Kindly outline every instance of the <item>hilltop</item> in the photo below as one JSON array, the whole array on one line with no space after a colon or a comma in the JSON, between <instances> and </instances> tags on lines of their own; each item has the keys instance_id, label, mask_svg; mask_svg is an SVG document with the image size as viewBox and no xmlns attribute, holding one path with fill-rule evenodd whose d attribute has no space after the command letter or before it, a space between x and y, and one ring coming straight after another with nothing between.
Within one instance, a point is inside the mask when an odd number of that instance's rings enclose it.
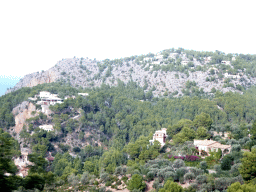
<instances>
[{"instance_id":1,"label":"hilltop","mask_svg":"<svg viewBox=\"0 0 256 192\"><path fill-rule=\"evenodd\" d=\"M7 91L7 93L17 90L23 87L32 87L39 84L61 81L69 83L72 87L98 87L103 83L112 86L116 86L119 80L126 83L130 81L136 82L140 86L147 92L151 91L154 96L170 95L177 96L188 95L199 92L213 93L217 90L224 92L233 91L241 93L252 85L256 83L255 67L256 59L256 55L230 54L226 54L220 51L210 52L203 52L180 49L170 49L164 50L155 54L151 53L146 55L134 56L111 60L107 59L100 61L87 58L77 58L63 59L46 71L38 72L27 75L18 82L14 88Z\"/></svg>"}]
</instances>

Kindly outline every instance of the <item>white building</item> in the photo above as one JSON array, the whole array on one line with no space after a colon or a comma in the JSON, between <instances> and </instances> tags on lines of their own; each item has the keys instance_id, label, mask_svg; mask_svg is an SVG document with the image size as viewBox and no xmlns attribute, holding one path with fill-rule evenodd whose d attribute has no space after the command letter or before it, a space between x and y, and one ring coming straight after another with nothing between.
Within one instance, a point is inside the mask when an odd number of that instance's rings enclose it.
<instances>
[{"instance_id":1,"label":"white building","mask_svg":"<svg viewBox=\"0 0 256 192\"><path fill-rule=\"evenodd\" d=\"M53 131L54 129L53 130L53 125L40 125L39 128L45 130L49 132L49 131Z\"/></svg>"},{"instance_id":2,"label":"white building","mask_svg":"<svg viewBox=\"0 0 256 192\"><path fill-rule=\"evenodd\" d=\"M229 61L221 61L221 65L222 64L230 65L232 63Z\"/></svg>"},{"instance_id":3,"label":"white building","mask_svg":"<svg viewBox=\"0 0 256 192\"><path fill-rule=\"evenodd\" d=\"M194 145L198 148L199 152L199 155L201 155L201 152L204 151L209 155L209 151L210 152L218 151L218 149L221 149L222 153L222 154L229 153L231 150L231 145L223 145L220 143L216 141L210 140L194 140Z\"/></svg>"},{"instance_id":4,"label":"white building","mask_svg":"<svg viewBox=\"0 0 256 192\"><path fill-rule=\"evenodd\" d=\"M28 156L31 152L32 151L28 148L22 148L21 151L21 156L18 157L14 159L14 164L17 166L18 170L18 171L16 175L20 175L18 176L24 177L28 175L28 170L30 169L26 167L29 165L33 165L33 163L28 160Z\"/></svg>"},{"instance_id":5,"label":"white building","mask_svg":"<svg viewBox=\"0 0 256 192\"><path fill-rule=\"evenodd\" d=\"M157 130L153 136L153 139L149 141L151 144L156 140L160 142L161 146L164 146L166 141L167 136L168 136L166 132L167 129L165 128L160 129L162 130Z\"/></svg>"},{"instance_id":6,"label":"white building","mask_svg":"<svg viewBox=\"0 0 256 192\"><path fill-rule=\"evenodd\" d=\"M46 98L51 96L51 93L46 91L43 91L39 93L39 97L42 98Z\"/></svg>"},{"instance_id":7,"label":"white building","mask_svg":"<svg viewBox=\"0 0 256 192\"><path fill-rule=\"evenodd\" d=\"M89 96L89 94L87 93L78 93L78 95L85 96Z\"/></svg>"},{"instance_id":8,"label":"white building","mask_svg":"<svg viewBox=\"0 0 256 192\"><path fill-rule=\"evenodd\" d=\"M41 101L37 102L37 104L42 105L55 105L57 103L63 103L63 99L59 98L58 99L58 94L50 94L52 93L45 91L43 91L39 93L39 97L41 98Z\"/></svg>"},{"instance_id":9,"label":"white building","mask_svg":"<svg viewBox=\"0 0 256 192\"><path fill-rule=\"evenodd\" d=\"M224 73L224 77L227 78L240 79L241 78L240 75L231 75L227 73Z\"/></svg>"}]
</instances>

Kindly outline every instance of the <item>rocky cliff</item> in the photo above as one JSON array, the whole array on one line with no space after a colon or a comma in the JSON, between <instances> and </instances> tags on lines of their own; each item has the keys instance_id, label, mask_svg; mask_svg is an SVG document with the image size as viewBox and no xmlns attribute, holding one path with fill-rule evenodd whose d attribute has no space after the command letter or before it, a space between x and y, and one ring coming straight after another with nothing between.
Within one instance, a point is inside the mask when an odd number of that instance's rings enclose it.
<instances>
[{"instance_id":1,"label":"rocky cliff","mask_svg":"<svg viewBox=\"0 0 256 192\"><path fill-rule=\"evenodd\" d=\"M170 57L165 58L160 54L151 57L151 60L147 60L147 56L133 57L124 59L97 61L86 58L80 58L64 59L58 62L55 66L44 72L39 72L27 75L12 89L7 92L15 91L23 87L30 87L44 83L49 83L57 81L64 81L69 83L75 87L91 87L100 86L103 82L112 86L117 85L118 79L126 83L131 80L136 82L141 86L145 86L145 93L155 87L152 93L156 96L160 96L165 93L170 94L181 95L186 94L184 90L191 86L186 85L187 81L194 82L194 87L198 90L202 89L205 92L211 92L213 88L224 92L231 91L242 91L237 87L240 85L245 88L256 83L256 78L249 76L244 73L245 69L234 69L231 61L231 64L225 66L220 64L208 64L206 58L199 58L201 59L191 58L189 60L187 55L181 52L180 54L170 54ZM229 73L233 73L235 75L230 75Z\"/></svg>"},{"instance_id":2,"label":"rocky cliff","mask_svg":"<svg viewBox=\"0 0 256 192\"><path fill-rule=\"evenodd\" d=\"M24 124L25 124L26 119L28 119L32 117L34 117L34 115L30 114L33 112L31 111L36 111L36 106L31 103L27 101L23 101L23 102L14 108L13 108L12 112L15 117L15 126L13 128L16 133L19 134L22 129Z\"/></svg>"}]
</instances>

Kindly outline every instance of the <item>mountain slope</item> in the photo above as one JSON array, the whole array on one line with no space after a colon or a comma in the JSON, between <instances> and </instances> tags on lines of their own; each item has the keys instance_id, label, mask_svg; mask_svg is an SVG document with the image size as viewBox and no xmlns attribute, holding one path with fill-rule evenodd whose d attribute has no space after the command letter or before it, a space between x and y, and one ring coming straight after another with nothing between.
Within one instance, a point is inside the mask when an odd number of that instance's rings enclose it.
<instances>
[{"instance_id":1,"label":"mountain slope","mask_svg":"<svg viewBox=\"0 0 256 192\"><path fill-rule=\"evenodd\" d=\"M243 55L229 55L219 52L199 52L183 50L165 50L156 54L152 54L128 57L121 59L99 61L95 60L80 58L64 59L60 61L53 67L46 71L29 74L19 81L15 87L6 92L8 93L12 91L20 89L22 87L31 87L39 84L60 81L68 82L74 87L97 87L104 83L112 86L116 86L119 79L124 82L134 81L144 88L145 92L152 90L154 96L169 95L189 95L190 93L199 91L208 93L220 90L224 92L231 91L242 91L247 88L256 83L256 79L254 69L256 62L256 58L254 55L246 57Z\"/></svg>"}]
</instances>

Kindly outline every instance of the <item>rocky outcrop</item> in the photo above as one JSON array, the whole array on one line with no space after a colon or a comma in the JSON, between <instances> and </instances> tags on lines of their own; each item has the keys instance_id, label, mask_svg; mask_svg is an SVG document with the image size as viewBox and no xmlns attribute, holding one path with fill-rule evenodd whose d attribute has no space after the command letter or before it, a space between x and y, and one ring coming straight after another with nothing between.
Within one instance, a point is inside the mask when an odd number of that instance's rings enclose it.
<instances>
[{"instance_id":1,"label":"rocky outcrop","mask_svg":"<svg viewBox=\"0 0 256 192\"><path fill-rule=\"evenodd\" d=\"M56 64L55 66L44 72L39 72L27 75L22 79L17 84L13 89L9 89L7 93L17 90L23 87L32 87L39 84L55 82L61 80L68 82L74 87L97 87L104 83L112 86L116 86L119 79L126 83L132 80L132 81L137 82L140 86L144 86L146 81L147 85L146 92L155 86L156 90L153 92L154 96L161 96L167 91L168 95L175 92L178 95L183 95L187 80L188 81L195 81L197 88L202 89L206 92L210 93L213 88L224 92L231 91L235 91L240 92L236 89L236 85L241 85L246 88L256 83L256 78L249 77L241 72L238 76L239 78L230 80L234 87L222 87L225 85L224 78L219 78L217 74L210 74L210 69L214 68L216 72L219 71L218 64L214 65L209 65L194 58L193 62L194 67L188 69L183 72L176 71L170 71L167 64L169 59L160 59L158 64L153 64L147 61L137 60L133 59L128 61L122 60L110 63L101 61L92 60L83 58L73 58L71 59L63 59ZM180 54L180 58L185 61L188 60L184 54ZM200 70L196 71L196 66L205 70Z\"/></svg>"},{"instance_id":2,"label":"rocky outcrop","mask_svg":"<svg viewBox=\"0 0 256 192\"><path fill-rule=\"evenodd\" d=\"M14 88L10 89L5 93L7 93L18 90L19 89L23 87L31 87L35 86L39 84L55 82L58 78L59 76L58 72L54 67L44 72L39 73L39 72L34 73L30 74L29 74L25 76L16 84Z\"/></svg>"},{"instance_id":3,"label":"rocky outcrop","mask_svg":"<svg viewBox=\"0 0 256 192\"><path fill-rule=\"evenodd\" d=\"M13 108L12 112L15 117L15 126L13 128L16 133L19 134L22 129L24 124L25 124L26 119L28 119L35 116L31 114L32 111L36 111L36 106L31 103L27 101L23 101L23 102L14 108Z\"/></svg>"}]
</instances>

